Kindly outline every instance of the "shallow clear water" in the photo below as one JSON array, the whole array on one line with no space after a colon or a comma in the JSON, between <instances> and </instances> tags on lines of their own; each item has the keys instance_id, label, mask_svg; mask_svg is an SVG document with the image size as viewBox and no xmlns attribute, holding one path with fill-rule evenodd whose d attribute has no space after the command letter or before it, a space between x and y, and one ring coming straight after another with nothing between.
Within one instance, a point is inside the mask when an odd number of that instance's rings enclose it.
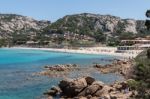
<instances>
[{"instance_id":1,"label":"shallow clear water","mask_svg":"<svg viewBox=\"0 0 150 99\"><path fill-rule=\"evenodd\" d=\"M69 64L69 63L73 64L78 64L84 67L87 67L94 63L108 64L111 61L103 61L104 59L109 60L116 58L116 57L111 56L99 55L95 55L75 54L68 53L52 52L44 51L32 50L4 49L0 49L0 99L40 99L44 92L48 89L53 85L57 85L58 81L63 78L51 78L40 76L41 77L31 75L36 72L42 71L44 65L63 64ZM94 72L93 71L92 76L104 82L109 83L122 78L114 74L101 74ZM69 76L72 77L72 75Z\"/></svg>"}]
</instances>

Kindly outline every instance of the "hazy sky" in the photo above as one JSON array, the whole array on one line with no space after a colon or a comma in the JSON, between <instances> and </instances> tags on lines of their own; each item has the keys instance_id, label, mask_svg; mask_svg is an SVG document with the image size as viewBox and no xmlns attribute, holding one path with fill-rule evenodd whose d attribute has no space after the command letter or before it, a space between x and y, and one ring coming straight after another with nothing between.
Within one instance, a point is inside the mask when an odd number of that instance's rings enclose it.
<instances>
[{"instance_id":1,"label":"hazy sky","mask_svg":"<svg viewBox=\"0 0 150 99\"><path fill-rule=\"evenodd\" d=\"M141 19L145 19L145 13L147 9L150 9L150 0L0 0L0 13L12 13L19 14L32 17L40 20L44 19L52 21L54 21L66 15L81 13L87 12L86 13L104 14L109 14L117 16L119 16L122 18L128 18Z\"/></svg>"}]
</instances>

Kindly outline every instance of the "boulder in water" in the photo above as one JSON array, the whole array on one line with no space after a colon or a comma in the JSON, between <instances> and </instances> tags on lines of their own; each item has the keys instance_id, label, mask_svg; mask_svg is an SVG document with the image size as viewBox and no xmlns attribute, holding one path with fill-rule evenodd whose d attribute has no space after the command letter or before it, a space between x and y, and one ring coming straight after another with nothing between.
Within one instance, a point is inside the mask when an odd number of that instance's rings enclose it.
<instances>
[{"instance_id":1,"label":"boulder in water","mask_svg":"<svg viewBox=\"0 0 150 99\"><path fill-rule=\"evenodd\" d=\"M58 93L59 95L61 91L59 87L53 86L51 89L44 93L45 95L56 96Z\"/></svg>"}]
</instances>

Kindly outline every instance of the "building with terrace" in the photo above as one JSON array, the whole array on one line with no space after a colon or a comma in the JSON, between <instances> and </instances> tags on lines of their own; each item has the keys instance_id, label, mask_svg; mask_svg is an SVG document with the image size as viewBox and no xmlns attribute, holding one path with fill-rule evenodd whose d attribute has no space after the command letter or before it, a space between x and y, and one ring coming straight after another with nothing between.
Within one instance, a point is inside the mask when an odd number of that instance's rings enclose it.
<instances>
[{"instance_id":1,"label":"building with terrace","mask_svg":"<svg viewBox=\"0 0 150 99\"><path fill-rule=\"evenodd\" d=\"M143 51L144 50L148 48L150 48L150 39L144 38L137 38L133 40L122 40L121 43L122 46L118 46L117 49L116 53L126 53L131 55L131 58L135 57L135 55L137 55Z\"/></svg>"}]
</instances>

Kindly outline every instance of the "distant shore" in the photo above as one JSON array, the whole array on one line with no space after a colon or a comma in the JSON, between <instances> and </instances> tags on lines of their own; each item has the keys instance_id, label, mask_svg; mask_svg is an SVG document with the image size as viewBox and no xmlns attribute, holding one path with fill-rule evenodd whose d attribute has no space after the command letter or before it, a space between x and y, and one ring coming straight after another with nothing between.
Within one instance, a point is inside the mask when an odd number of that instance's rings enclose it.
<instances>
[{"instance_id":1,"label":"distant shore","mask_svg":"<svg viewBox=\"0 0 150 99\"><path fill-rule=\"evenodd\" d=\"M85 47L81 48L83 47L77 49L73 49L61 48L39 48L25 47L9 47L12 49L20 49L35 50L39 50L48 51L59 52L74 53L85 54L89 54L104 55L108 55L120 57L127 58L133 58L137 56L141 51L140 50L136 52L133 51L129 53L116 53L117 49L116 47Z\"/></svg>"}]
</instances>

